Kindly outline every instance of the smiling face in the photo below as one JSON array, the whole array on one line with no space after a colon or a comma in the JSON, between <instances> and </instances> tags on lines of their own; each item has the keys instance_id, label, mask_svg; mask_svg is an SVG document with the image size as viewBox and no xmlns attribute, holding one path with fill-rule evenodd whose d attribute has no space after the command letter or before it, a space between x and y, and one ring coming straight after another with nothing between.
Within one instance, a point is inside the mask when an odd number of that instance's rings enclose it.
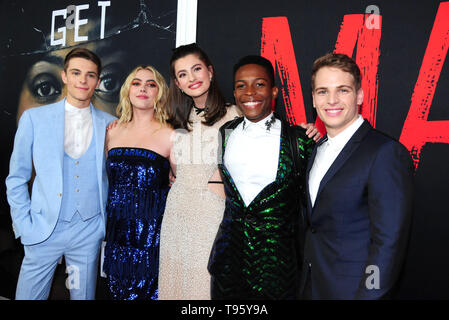
<instances>
[{"instance_id":1,"label":"smiling face","mask_svg":"<svg viewBox=\"0 0 449 320\"><path fill-rule=\"evenodd\" d=\"M67 101L74 106L82 108L89 106L90 102L95 90L99 83L98 66L93 62L83 58L76 57L71 59L68 64L67 69L61 73L61 77L67 88Z\"/></svg>"},{"instance_id":2,"label":"smiling face","mask_svg":"<svg viewBox=\"0 0 449 320\"><path fill-rule=\"evenodd\" d=\"M193 98L197 106L201 106L195 101L206 100L208 91L210 87L212 75L213 77L212 67L207 67L203 61L195 54L190 54L181 58L180 58L174 62L175 83L184 93Z\"/></svg>"},{"instance_id":3,"label":"smiling face","mask_svg":"<svg viewBox=\"0 0 449 320\"><path fill-rule=\"evenodd\" d=\"M90 50L101 58L102 66L99 85L94 94L91 101L97 108L115 115L115 110L119 100L119 94L121 85L129 72L135 66L131 53L125 50L122 41L129 43L129 39L125 40L115 38L107 39L85 43L77 43L73 41L74 37L73 33L75 29L67 29L66 40L67 38L67 46L57 50L52 50L44 54L36 55L36 61L30 66L22 84L19 97L17 115L18 120L23 112L27 109L57 102L64 98L67 94L66 88L61 78L61 73L63 70L64 57L75 47L79 45ZM89 23L81 26L79 30L80 34L89 34L89 38L95 38L96 34L95 31L100 22L93 19L89 19Z\"/></svg>"},{"instance_id":4,"label":"smiling face","mask_svg":"<svg viewBox=\"0 0 449 320\"><path fill-rule=\"evenodd\" d=\"M323 67L316 72L314 83L314 89L312 93L314 107L318 115L325 125L327 132L330 137L334 137L348 127L357 119L359 114L358 110L363 101L363 91L361 88L357 90L355 84L354 77L349 73L333 67Z\"/></svg>"},{"instance_id":5,"label":"smiling face","mask_svg":"<svg viewBox=\"0 0 449 320\"><path fill-rule=\"evenodd\" d=\"M248 64L240 67L236 72L234 78L234 95L237 106L241 109L247 119L253 122L257 122L268 116L272 111L272 102L277 96L278 92L278 88L272 84L265 68L256 64Z\"/></svg>"},{"instance_id":6,"label":"smiling face","mask_svg":"<svg viewBox=\"0 0 449 320\"><path fill-rule=\"evenodd\" d=\"M154 103L158 95L159 89L155 80L154 74L150 70L144 69L140 69L136 74L134 78L131 83L129 91L129 98L133 107L133 108L144 109L149 109L154 108Z\"/></svg>"}]
</instances>

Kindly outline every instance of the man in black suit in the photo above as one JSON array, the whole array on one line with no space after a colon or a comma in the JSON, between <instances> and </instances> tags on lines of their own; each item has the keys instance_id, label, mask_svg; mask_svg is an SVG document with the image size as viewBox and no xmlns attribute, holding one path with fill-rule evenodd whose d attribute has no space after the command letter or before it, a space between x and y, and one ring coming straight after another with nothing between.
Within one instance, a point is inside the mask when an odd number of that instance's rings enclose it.
<instances>
[{"instance_id":1,"label":"man in black suit","mask_svg":"<svg viewBox=\"0 0 449 320\"><path fill-rule=\"evenodd\" d=\"M325 125L327 133L315 148L308 164L306 179L308 196L307 215L309 225L306 233L303 276L304 297L310 299L372 299L389 298L392 289L397 281L405 255L411 219L412 205L413 168L409 152L400 143L372 128L370 124L359 115L359 107L363 101L360 71L356 63L347 55L331 53L315 60L312 71L312 92L314 107Z\"/></svg>"}]
</instances>

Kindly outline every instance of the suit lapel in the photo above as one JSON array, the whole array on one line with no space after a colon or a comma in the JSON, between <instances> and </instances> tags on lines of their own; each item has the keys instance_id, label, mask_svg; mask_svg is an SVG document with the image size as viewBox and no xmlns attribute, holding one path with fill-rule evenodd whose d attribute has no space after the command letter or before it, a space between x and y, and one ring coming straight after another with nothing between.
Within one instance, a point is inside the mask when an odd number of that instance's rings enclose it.
<instances>
[{"instance_id":1,"label":"suit lapel","mask_svg":"<svg viewBox=\"0 0 449 320\"><path fill-rule=\"evenodd\" d=\"M290 141L288 137L287 126L289 125L281 120L281 126L280 143L279 147L278 162L275 180L264 187L257 195L253 200L249 206L254 206L259 204L263 198L267 197L267 195L271 195L275 194L277 190L286 184L291 176L287 174L288 170L292 171L294 167L293 162L292 153L290 147ZM285 160L287 154L290 161L290 164L286 158ZM280 120L277 116L276 118Z\"/></svg>"},{"instance_id":2,"label":"suit lapel","mask_svg":"<svg viewBox=\"0 0 449 320\"><path fill-rule=\"evenodd\" d=\"M220 130L222 141L222 152L221 156L222 158L221 160L223 164L225 150L229 137L233 131L244 119L243 117L238 117L240 118L236 118L226 125L220 128Z\"/></svg>"},{"instance_id":3,"label":"suit lapel","mask_svg":"<svg viewBox=\"0 0 449 320\"><path fill-rule=\"evenodd\" d=\"M224 125L219 129L222 141L222 146L221 150L222 150L219 161L219 166L221 168L223 175L229 182L232 187L236 192L238 198L244 207L245 206L244 202L229 172L224 163L224 156L228 139L233 131L244 119L242 116L233 120L229 123Z\"/></svg>"},{"instance_id":4,"label":"suit lapel","mask_svg":"<svg viewBox=\"0 0 449 320\"><path fill-rule=\"evenodd\" d=\"M52 123L54 127L54 133L52 137L49 141L50 143L53 142L53 150L49 150L50 153L55 152L55 159L57 159L58 171L62 178L63 170L64 145L65 127L65 103L66 99L64 99L55 105L54 111L52 113Z\"/></svg>"},{"instance_id":5,"label":"suit lapel","mask_svg":"<svg viewBox=\"0 0 449 320\"><path fill-rule=\"evenodd\" d=\"M283 179L289 178L286 173L287 167L290 171L294 171L293 159L293 155L290 146L290 141L288 136L287 127L289 125L281 120L280 146L279 150L278 163L276 177L274 183L281 184ZM282 162L283 159L282 154L288 155L291 160L291 163L287 165L283 165ZM280 120L277 116L276 119Z\"/></svg>"},{"instance_id":6,"label":"suit lapel","mask_svg":"<svg viewBox=\"0 0 449 320\"><path fill-rule=\"evenodd\" d=\"M281 126L280 143L277 169L276 173L276 177L274 181L264 187L256 196L248 206L248 207L252 207L256 205L260 202L260 198L266 196L267 192L272 193L273 185L276 190L281 183L282 185L282 180L288 176L285 174L287 167L292 170L293 166L291 164L288 166L283 166L281 162L281 154L286 153L291 154L289 150L288 139L286 131L286 124L281 120ZM235 120L227 126L220 129L223 132L221 132L223 140L223 157L224 155L227 140L234 129L243 121L243 117ZM224 175L229 181L232 186L236 192L239 200L244 208L246 206L236 186L232 177L223 162L222 165L222 170Z\"/></svg>"},{"instance_id":7,"label":"suit lapel","mask_svg":"<svg viewBox=\"0 0 449 320\"><path fill-rule=\"evenodd\" d=\"M372 127L366 119L360 127L346 144L340 153L330 167L324 176L320 183L316 199L318 199L320 193L326 185L338 171L346 162L353 152L359 147L360 143L368 132Z\"/></svg>"},{"instance_id":8,"label":"suit lapel","mask_svg":"<svg viewBox=\"0 0 449 320\"><path fill-rule=\"evenodd\" d=\"M311 168L312 168L315 157L316 157L317 149L320 145L326 141L327 141L327 135L324 135L318 142L315 146L310 157L310 158L307 163L306 178L306 195L308 203L307 210L306 209L309 220L311 216L312 206L309 190L308 185L309 177Z\"/></svg>"},{"instance_id":9,"label":"suit lapel","mask_svg":"<svg viewBox=\"0 0 449 320\"><path fill-rule=\"evenodd\" d=\"M104 148L106 129L105 131L106 125L104 119L100 115L97 109L90 103L91 114L92 116L93 134L95 138L95 149L97 172L97 178L99 187L100 195L100 199L102 202L102 179L104 158L104 154L105 150Z\"/></svg>"}]
</instances>

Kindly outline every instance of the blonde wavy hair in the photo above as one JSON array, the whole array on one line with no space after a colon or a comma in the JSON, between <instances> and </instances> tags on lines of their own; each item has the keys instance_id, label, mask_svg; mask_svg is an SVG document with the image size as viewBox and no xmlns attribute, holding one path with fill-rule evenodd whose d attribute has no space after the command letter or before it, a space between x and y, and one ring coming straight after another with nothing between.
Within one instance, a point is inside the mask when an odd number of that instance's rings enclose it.
<instances>
[{"instance_id":1,"label":"blonde wavy hair","mask_svg":"<svg viewBox=\"0 0 449 320\"><path fill-rule=\"evenodd\" d=\"M153 73L158 89L158 94L154 102L154 118L163 125L167 125L168 113L166 107L168 96L168 87L164 78L155 68L149 65L146 66L142 65L135 68L128 76L121 87L120 94L120 101L116 109L116 113L119 119L118 123L127 123L131 121L133 117L133 110L129 95L130 86L138 71L143 70L147 70Z\"/></svg>"}]
</instances>

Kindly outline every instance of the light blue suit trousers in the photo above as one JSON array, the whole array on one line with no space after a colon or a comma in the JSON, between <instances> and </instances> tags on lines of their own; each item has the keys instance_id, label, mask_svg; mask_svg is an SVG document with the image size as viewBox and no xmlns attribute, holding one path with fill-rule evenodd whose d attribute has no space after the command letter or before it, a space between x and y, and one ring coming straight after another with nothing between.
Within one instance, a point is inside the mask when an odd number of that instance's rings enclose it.
<instances>
[{"instance_id":1,"label":"light blue suit trousers","mask_svg":"<svg viewBox=\"0 0 449 320\"><path fill-rule=\"evenodd\" d=\"M63 191L63 175L65 100L53 104L29 109L21 115L15 138L13 151L10 162L10 171L6 181L8 202L11 208L11 214L15 236L21 239L25 251L16 292L16 299L47 299L49 293L54 272L58 261L64 255L66 260L68 273L67 286L70 290L72 299L93 299L95 294L98 255L101 241L105 233L105 204L107 196L107 177L105 167L105 159L104 146L106 126L114 117L90 105L95 142L96 172L88 173L98 180L99 199L101 214L85 221L76 213L70 222L59 221ZM33 168L36 173L32 188L31 197L28 189L28 183L31 179Z\"/></svg>"}]
</instances>

